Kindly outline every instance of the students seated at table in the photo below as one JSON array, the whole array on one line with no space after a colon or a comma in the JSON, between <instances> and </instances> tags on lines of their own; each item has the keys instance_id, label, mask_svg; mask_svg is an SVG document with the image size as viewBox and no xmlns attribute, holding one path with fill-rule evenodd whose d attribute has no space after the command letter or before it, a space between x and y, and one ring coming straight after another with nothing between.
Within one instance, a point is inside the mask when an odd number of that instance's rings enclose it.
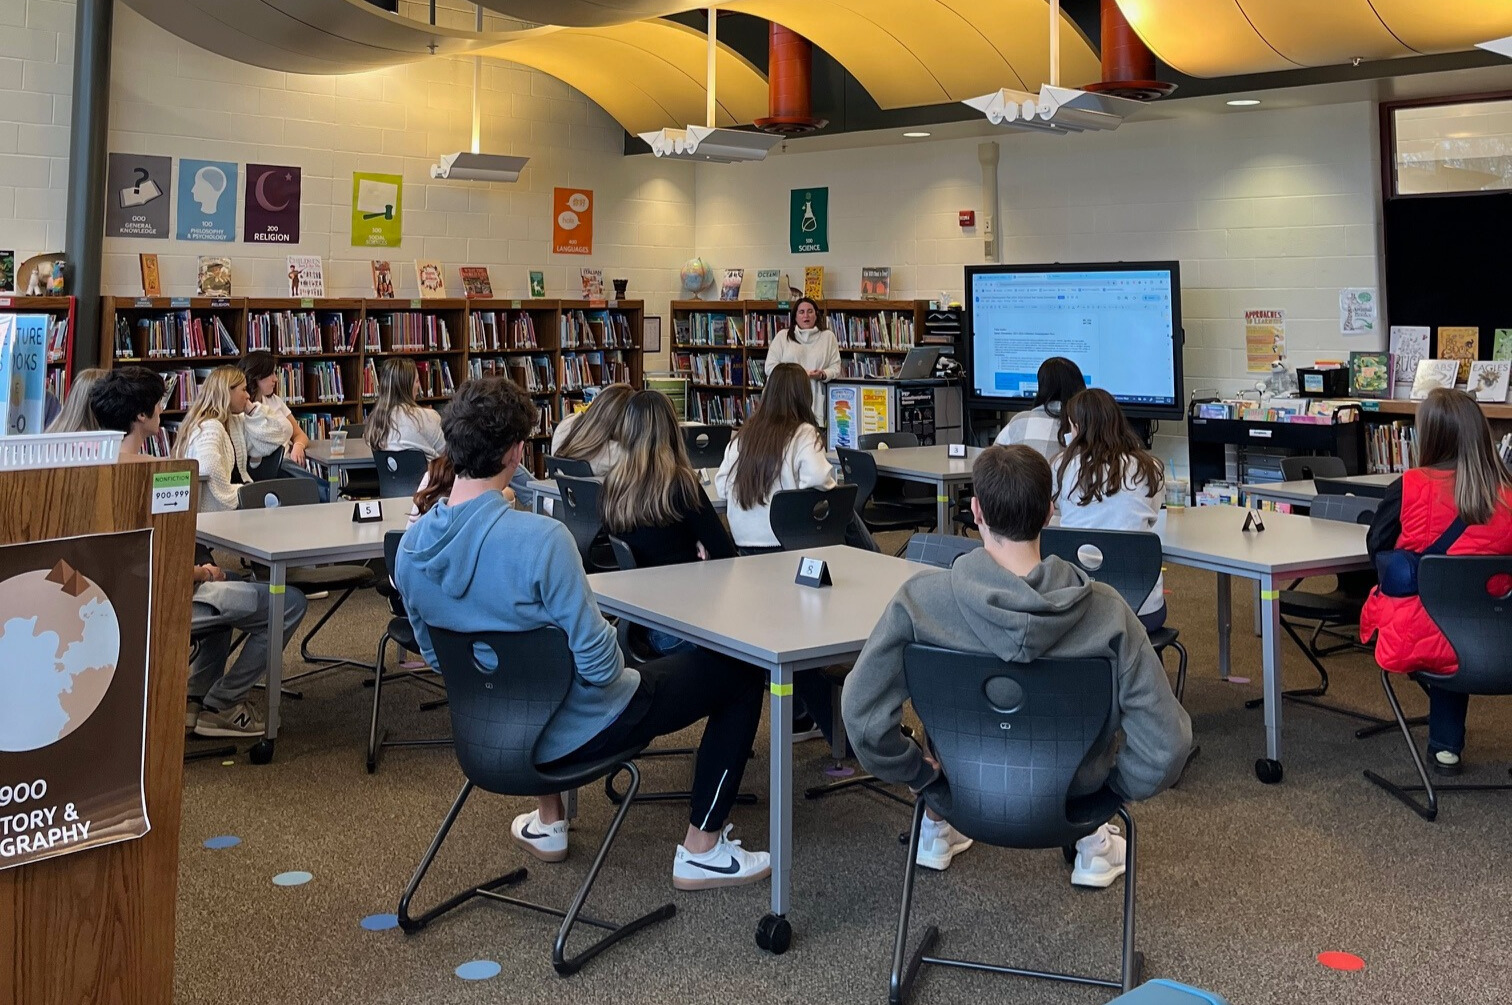
<instances>
[{"instance_id":1,"label":"students seated at table","mask_svg":"<svg viewBox=\"0 0 1512 1005\"><path fill-rule=\"evenodd\" d=\"M201 736L242 737L261 735L266 727L263 719L246 697L265 672L269 645L269 592L266 584L243 581L207 560L194 566L191 632L200 638L190 670L185 726ZM160 375L142 366L125 366L103 373L90 394L90 405L102 428L124 432L121 458L141 453L145 441L158 433L165 387ZM291 586L284 593L284 638L291 637L307 610L306 598ZM233 629L245 632L247 639L231 668L225 667Z\"/></svg>"},{"instance_id":2,"label":"students seated at table","mask_svg":"<svg viewBox=\"0 0 1512 1005\"><path fill-rule=\"evenodd\" d=\"M1512 477L1500 460L1488 422L1473 397L1461 391L1442 388L1432 390L1418 408L1416 420L1419 464L1389 486L1377 509L1367 537L1367 551L1379 567L1381 553L1400 549L1421 555L1436 544L1452 555L1512 555ZM1367 598L1360 620L1360 639L1367 643L1374 637L1376 662L1386 671L1451 674L1459 670L1456 653L1416 596L1386 596L1377 586ZM1427 685L1429 716L1427 748L1433 768L1439 774L1455 775L1461 771L1469 696Z\"/></svg>"},{"instance_id":3,"label":"students seated at table","mask_svg":"<svg viewBox=\"0 0 1512 1005\"><path fill-rule=\"evenodd\" d=\"M826 425L827 406L825 383L840 377L842 365L837 338L831 330L819 328L819 311L816 302L808 297L802 297L793 306L793 326L781 330L772 338L765 360L765 369L768 374L779 364L792 363L803 369L809 381L811 396L811 409L816 418L816 425Z\"/></svg>"},{"instance_id":4,"label":"students seated at table","mask_svg":"<svg viewBox=\"0 0 1512 1005\"><path fill-rule=\"evenodd\" d=\"M222 366L213 370L203 382L179 428L173 451L173 457L193 459L199 461L201 486L199 512L233 511L239 507L238 485L250 482L243 418L250 403L246 377L236 366Z\"/></svg>"},{"instance_id":5,"label":"students seated at table","mask_svg":"<svg viewBox=\"0 0 1512 1005\"><path fill-rule=\"evenodd\" d=\"M1038 367L1036 392L1031 409L1017 413L999 433L995 442L1000 445L1024 444L1031 447L1053 463L1064 448L1068 431L1063 413L1066 403L1073 397L1087 388L1084 377L1075 361L1062 357L1050 357Z\"/></svg>"},{"instance_id":6,"label":"students seated at table","mask_svg":"<svg viewBox=\"0 0 1512 1005\"><path fill-rule=\"evenodd\" d=\"M102 428L90 408L90 397L93 387L107 371L95 368L89 368L80 371L73 376L68 394L56 416L45 426L45 431L50 433L95 431Z\"/></svg>"},{"instance_id":7,"label":"students seated at table","mask_svg":"<svg viewBox=\"0 0 1512 1005\"><path fill-rule=\"evenodd\" d=\"M417 402L418 374L414 361L403 358L389 358L380 368L378 394L373 408L367 419L364 433L366 441L373 450L419 450L432 461L446 449L446 443L442 432L440 415L432 409L423 407Z\"/></svg>"},{"instance_id":8,"label":"students seated at table","mask_svg":"<svg viewBox=\"0 0 1512 1005\"><path fill-rule=\"evenodd\" d=\"M254 465L280 448L286 448L285 458L302 465L310 439L295 420L292 412L277 392L277 358L270 352L254 351L245 355L239 364L247 380L251 403L244 419L249 464Z\"/></svg>"},{"instance_id":9,"label":"students seated at table","mask_svg":"<svg viewBox=\"0 0 1512 1005\"><path fill-rule=\"evenodd\" d=\"M973 464L973 512L985 546L961 557L951 569L919 575L897 591L845 682L842 705L845 726L861 763L880 779L922 791L941 774L933 754L900 731L902 706L909 698L903 664L903 647L914 642L1023 662L1044 658L1113 658L1117 674L1116 734L1081 764L1071 795L1090 795L1107 785L1130 801L1150 798L1177 781L1191 745L1191 726L1138 619L1112 588L1091 581L1081 570L1055 556L1041 559L1039 539L1053 512L1051 468L1040 453L1025 445L988 447ZM1106 824L1078 842L1071 882L1077 886L1107 887L1125 872L1125 839ZM973 843L930 811L924 823L917 864L940 871Z\"/></svg>"},{"instance_id":10,"label":"students seated at table","mask_svg":"<svg viewBox=\"0 0 1512 1005\"><path fill-rule=\"evenodd\" d=\"M1132 531L1153 531L1160 513L1164 495L1164 467L1145 447L1110 393L1099 388L1090 388L1072 397L1064 410L1071 440L1053 465L1057 484L1056 507L1063 527ZM1166 612L1162 575L1136 612L1146 629L1153 632L1164 625Z\"/></svg>"},{"instance_id":11,"label":"students seated at table","mask_svg":"<svg viewBox=\"0 0 1512 1005\"><path fill-rule=\"evenodd\" d=\"M673 858L673 885L682 890L752 883L770 874L769 855L746 850L729 838L729 817L761 716L765 679L754 667L700 650L666 656L633 669L625 668L614 628L600 614L569 531L557 520L509 507L501 492L525 453L537 411L528 396L506 377L485 377L467 381L458 390L442 421L456 476L448 499L437 503L405 533L398 558L397 581L426 661L438 666L429 633L432 626L465 632L520 632L554 624L566 633L577 671L573 685L543 734L534 754L544 764L594 758L708 720L698 750L688 828ZM559 796L541 797L537 808L513 820L513 839L538 859L557 862L568 854L568 825Z\"/></svg>"},{"instance_id":12,"label":"students seated at table","mask_svg":"<svg viewBox=\"0 0 1512 1005\"><path fill-rule=\"evenodd\" d=\"M584 412L572 412L560 421L553 432L551 450L552 456L588 462L595 476L603 477L618 464L624 454L618 433L627 403L635 392L628 384L612 384L599 391Z\"/></svg>"}]
</instances>

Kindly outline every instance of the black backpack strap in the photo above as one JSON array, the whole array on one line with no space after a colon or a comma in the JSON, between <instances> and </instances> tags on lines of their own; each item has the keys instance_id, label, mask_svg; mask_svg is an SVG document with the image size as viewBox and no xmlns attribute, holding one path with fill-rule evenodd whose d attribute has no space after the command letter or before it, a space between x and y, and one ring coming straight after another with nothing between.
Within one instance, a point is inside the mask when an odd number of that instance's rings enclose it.
<instances>
[{"instance_id":1,"label":"black backpack strap","mask_svg":"<svg viewBox=\"0 0 1512 1005\"><path fill-rule=\"evenodd\" d=\"M1446 555L1449 550L1466 531L1467 526L1463 519L1457 516L1445 531L1430 545L1423 551L1422 555Z\"/></svg>"}]
</instances>

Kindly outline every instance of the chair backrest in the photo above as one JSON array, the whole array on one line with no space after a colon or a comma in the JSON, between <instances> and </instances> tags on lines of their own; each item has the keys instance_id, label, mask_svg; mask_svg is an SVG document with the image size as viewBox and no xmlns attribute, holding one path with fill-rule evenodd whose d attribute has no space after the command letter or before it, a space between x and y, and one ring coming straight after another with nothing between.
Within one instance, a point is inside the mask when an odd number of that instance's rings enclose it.
<instances>
[{"instance_id":1,"label":"chair backrest","mask_svg":"<svg viewBox=\"0 0 1512 1005\"><path fill-rule=\"evenodd\" d=\"M681 427L684 442L691 465L694 469L716 468L721 465L733 433L732 427L719 425L686 425Z\"/></svg>"},{"instance_id":2,"label":"chair backrest","mask_svg":"<svg viewBox=\"0 0 1512 1005\"><path fill-rule=\"evenodd\" d=\"M589 462L581 459L551 456L546 456L545 465L548 477L554 477L558 475L566 475L572 477L586 478L594 476Z\"/></svg>"},{"instance_id":3,"label":"chair backrest","mask_svg":"<svg viewBox=\"0 0 1512 1005\"><path fill-rule=\"evenodd\" d=\"M855 485L857 489L855 504L856 512L861 513L875 490L878 477L875 459L867 452L838 446L836 452L844 481L848 484Z\"/></svg>"},{"instance_id":4,"label":"chair backrest","mask_svg":"<svg viewBox=\"0 0 1512 1005\"><path fill-rule=\"evenodd\" d=\"M847 484L829 490L807 489L777 491L772 497L769 511L770 527L784 550L799 550L844 544L848 525L854 513L857 489L855 485Z\"/></svg>"},{"instance_id":5,"label":"chair backrest","mask_svg":"<svg viewBox=\"0 0 1512 1005\"><path fill-rule=\"evenodd\" d=\"M1159 536L1152 532L1099 530L1082 528L1051 527L1044 530L1041 537L1041 555L1055 555L1080 568L1095 581L1112 586L1133 610L1138 611L1153 589L1161 573L1163 554Z\"/></svg>"},{"instance_id":6,"label":"chair backrest","mask_svg":"<svg viewBox=\"0 0 1512 1005\"><path fill-rule=\"evenodd\" d=\"M313 479L292 477L250 483L238 486L239 509L274 508L278 507L307 505L319 502L319 491L317 483Z\"/></svg>"},{"instance_id":7,"label":"chair backrest","mask_svg":"<svg viewBox=\"0 0 1512 1005\"><path fill-rule=\"evenodd\" d=\"M1315 477L1314 482L1318 495L1352 495L1375 498L1384 498L1387 486L1362 483L1326 477Z\"/></svg>"},{"instance_id":8,"label":"chair backrest","mask_svg":"<svg viewBox=\"0 0 1512 1005\"><path fill-rule=\"evenodd\" d=\"M373 450L373 454L380 496L384 498L412 497L418 490L429 463L423 451L410 449L397 451Z\"/></svg>"},{"instance_id":9,"label":"chair backrest","mask_svg":"<svg viewBox=\"0 0 1512 1005\"><path fill-rule=\"evenodd\" d=\"M1506 656L1512 649L1512 556L1449 556L1429 555L1422 557L1418 574L1419 593L1423 606L1454 648L1460 669L1448 678L1433 677L1434 686L1471 694L1501 695L1512 694L1512 663Z\"/></svg>"},{"instance_id":10,"label":"chair backrest","mask_svg":"<svg viewBox=\"0 0 1512 1005\"><path fill-rule=\"evenodd\" d=\"M625 571L636 569L638 566L632 550L628 544L620 538L609 534L608 539L619 569Z\"/></svg>"},{"instance_id":11,"label":"chair backrest","mask_svg":"<svg viewBox=\"0 0 1512 1005\"><path fill-rule=\"evenodd\" d=\"M873 433L859 435L858 445L861 450L873 450L877 449L917 447L921 445L919 438L915 433L903 431L897 432Z\"/></svg>"},{"instance_id":12,"label":"chair backrest","mask_svg":"<svg viewBox=\"0 0 1512 1005\"><path fill-rule=\"evenodd\" d=\"M281 445L274 452L264 456L256 465L249 464L248 473L254 482L266 481L279 478L283 475L282 465L285 452Z\"/></svg>"},{"instance_id":13,"label":"chair backrest","mask_svg":"<svg viewBox=\"0 0 1512 1005\"><path fill-rule=\"evenodd\" d=\"M1312 518L1370 525L1381 500L1377 498L1352 495L1329 495L1318 495L1310 506L1309 514Z\"/></svg>"},{"instance_id":14,"label":"chair backrest","mask_svg":"<svg viewBox=\"0 0 1512 1005\"><path fill-rule=\"evenodd\" d=\"M1343 459L1336 456L1289 456L1281 459L1281 471L1285 481L1309 480L1319 478L1342 478L1348 474L1347 467Z\"/></svg>"},{"instance_id":15,"label":"chair backrest","mask_svg":"<svg viewBox=\"0 0 1512 1005\"><path fill-rule=\"evenodd\" d=\"M922 533L913 535L908 541L905 556L907 560L944 568L949 568L963 555L982 547L982 542L976 539L933 533Z\"/></svg>"},{"instance_id":16,"label":"chair backrest","mask_svg":"<svg viewBox=\"0 0 1512 1005\"><path fill-rule=\"evenodd\" d=\"M435 627L428 629L448 698L455 752L464 775L478 787L497 793L515 795L540 795L554 790L535 766L534 752L542 732L567 697L575 672L573 655L564 632L553 625L524 632L459 633Z\"/></svg>"},{"instance_id":17,"label":"chair backrest","mask_svg":"<svg viewBox=\"0 0 1512 1005\"><path fill-rule=\"evenodd\" d=\"M387 577L387 581L378 592L385 596L388 601L391 614L395 617L407 617L407 611L400 593L397 588L397 560L400 544L405 532L396 530L385 533L384 541L384 557Z\"/></svg>"},{"instance_id":18,"label":"chair backrest","mask_svg":"<svg viewBox=\"0 0 1512 1005\"><path fill-rule=\"evenodd\" d=\"M591 571L596 568L591 555L592 544L604 528L600 508L600 496L601 484L593 478L581 478L558 475L555 479L559 487L561 504L555 508L555 514L567 527L572 535L584 564L584 568Z\"/></svg>"},{"instance_id":19,"label":"chair backrest","mask_svg":"<svg viewBox=\"0 0 1512 1005\"><path fill-rule=\"evenodd\" d=\"M365 423L348 423L342 427L348 434L348 440L360 440L364 438L365 432Z\"/></svg>"},{"instance_id":20,"label":"chair backrest","mask_svg":"<svg viewBox=\"0 0 1512 1005\"><path fill-rule=\"evenodd\" d=\"M1111 659L1042 659L1026 663L1008 663L990 655L964 653L913 643L904 647L903 661L908 694L943 770L944 779L924 790L926 801L965 835L1001 847L1042 848L1069 845L1107 820L1117 797L1072 801L1069 789L1087 756L1111 742L1115 719L1116 671Z\"/></svg>"}]
</instances>

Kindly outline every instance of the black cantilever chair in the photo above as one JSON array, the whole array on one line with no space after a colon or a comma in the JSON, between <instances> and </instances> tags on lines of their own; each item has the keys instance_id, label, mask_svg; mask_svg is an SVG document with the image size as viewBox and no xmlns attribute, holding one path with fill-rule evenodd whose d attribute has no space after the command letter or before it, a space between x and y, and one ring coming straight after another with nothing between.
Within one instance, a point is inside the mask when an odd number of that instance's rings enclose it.
<instances>
[{"instance_id":1,"label":"black cantilever chair","mask_svg":"<svg viewBox=\"0 0 1512 1005\"><path fill-rule=\"evenodd\" d=\"M384 685L407 680L434 688L440 688L429 668L391 672L386 669L387 648L391 642L403 654L422 655L402 597L393 585L399 545L404 531L391 531L385 534L384 545L387 577L377 584L376 591L388 601L391 617L378 644L373 682L373 698L366 763L367 772L371 774L376 772L382 750L389 747L443 746L452 744L451 738L390 739L381 724L381 699ZM446 704L444 700L421 705L424 711Z\"/></svg>"},{"instance_id":2,"label":"black cantilever chair","mask_svg":"<svg viewBox=\"0 0 1512 1005\"><path fill-rule=\"evenodd\" d=\"M590 762L565 766L537 767L533 754L543 731L571 688L575 667L565 634L554 626L517 633L458 633L431 627L430 635L450 699L454 749L466 780L403 894L398 907L399 924L406 933L415 934L439 917L479 897L563 919L552 949L553 968L563 977L577 972L588 960L624 937L676 914L670 902L621 926L580 913L639 788L640 775L633 762L644 745L638 745ZM517 885L527 877L523 867L467 889L416 917L409 914L412 899L474 788L508 796L537 796L584 787L619 769L629 773L629 786L586 876L567 911L500 894L500 889ZM575 956L567 956L567 942L578 921L607 932Z\"/></svg>"},{"instance_id":3,"label":"black cantilever chair","mask_svg":"<svg viewBox=\"0 0 1512 1005\"><path fill-rule=\"evenodd\" d=\"M822 547L844 545L858 490L855 485L840 485L827 491L815 488L777 491L771 497L769 514L770 524L783 549L791 551Z\"/></svg>"},{"instance_id":4,"label":"black cantilever chair","mask_svg":"<svg viewBox=\"0 0 1512 1005\"><path fill-rule=\"evenodd\" d=\"M942 768L942 777L924 790L915 804L889 988L890 1005L903 1005L922 966L935 965L1089 985L1128 991L1140 982L1144 958L1135 949L1136 830L1119 794L1107 788L1084 797L1071 797L1070 790L1080 764L1092 750L1111 741L1117 696L1116 669L1111 660L1043 659L1028 663L1007 663L988 655L962 653L911 643L904 650L904 669L910 698ZM1047 849L1070 846L1116 815L1123 821L1127 841L1120 976L1117 980L1034 970L931 955L941 935L935 926L927 927L919 945L908 955L908 932L921 826L927 806L950 822L955 829L978 842L1004 848Z\"/></svg>"}]
</instances>

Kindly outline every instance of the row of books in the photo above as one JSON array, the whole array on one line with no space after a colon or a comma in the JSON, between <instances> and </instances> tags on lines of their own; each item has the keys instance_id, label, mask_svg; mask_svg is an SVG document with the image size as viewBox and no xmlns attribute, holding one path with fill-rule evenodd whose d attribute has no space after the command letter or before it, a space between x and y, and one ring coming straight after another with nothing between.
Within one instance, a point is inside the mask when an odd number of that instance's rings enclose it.
<instances>
[{"instance_id":1,"label":"row of books","mask_svg":"<svg viewBox=\"0 0 1512 1005\"><path fill-rule=\"evenodd\" d=\"M638 344L634 336L627 317L619 312L590 314L585 311L577 310L564 312L560 320L560 335L562 348L636 348Z\"/></svg>"},{"instance_id":2,"label":"row of books","mask_svg":"<svg viewBox=\"0 0 1512 1005\"><path fill-rule=\"evenodd\" d=\"M700 312L674 318L674 341L677 346L708 347L738 347L744 344L743 330L744 318L740 315L729 315Z\"/></svg>"},{"instance_id":3,"label":"row of books","mask_svg":"<svg viewBox=\"0 0 1512 1005\"><path fill-rule=\"evenodd\" d=\"M281 363L275 372L278 381L277 392L288 404L303 404L308 402L341 403L347 401L341 367L334 361Z\"/></svg>"},{"instance_id":4,"label":"row of books","mask_svg":"<svg viewBox=\"0 0 1512 1005\"><path fill-rule=\"evenodd\" d=\"M1195 404L1195 418L1208 419L1315 424L1325 424L1350 422L1359 420L1358 402L1345 399L1301 398L1273 398L1263 403L1246 397Z\"/></svg>"},{"instance_id":5,"label":"row of books","mask_svg":"<svg viewBox=\"0 0 1512 1005\"><path fill-rule=\"evenodd\" d=\"M66 397L65 386L67 374L63 368L54 368L47 371L45 381L46 390L61 402Z\"/></svg>"},{"instance_id":6,"label":"row of books","mask_svg":"<svg viewBox=\"0 0 1512 1005\"><path fill-rule=\"evenodd\" d=\"M556 375L550 358L545 356L526 357L516 356L502 359L488 359L468 358L469 378L497 375L506 375L520 387L530 393L549 393L555 391L557 386Z\"/></svg>"},{"instance_id":7,"label":"row of books","mask_svg":"<svg viewBox=\"0 0 1512 1005\"><path fill-rule=\"evenodd\" d=\"M188 310L164 313L157 317L138 317L133 325L125 316L117 315L113 337L113 352L116 360L170 358L233 357L239 355L235 341L218 314L194 318Z\"/></svg>"},{"instance_id":8,"label":"row of books","mask_svg":"<svg viewBox=\"0 0 1512 1005\"><path fill-rule=\"evenodd\" d=\"M833 311L828 314L828 325L835 334L842 349L873 349L902 350L914 345L914 321L912 315L894 311L884 311L873 314L858 315L840 311Z\"/></svg>"},{"instance_id":9,"label":"row of books","mask_svg":"<svg viewBox=\"0 0 1512 1005\"><path fill-rule=\"evenodd\" d=\"M165 420L160 423L158 432L144 441L144 452L152 457L165 458L170 457L172 445L180 425L179 421L169 421Z\"/></svg>"},{"instance_id":10,"label":"row of books","mask_svg":"<svg viewBox=\"0 0 1512 1005\"><path fill-rule=\"evenodd\" d=\"M779 331L789 327L790 323L789 316L785 313L777 314L753 314L749 316L746 334L746 343L748 347L759 348L767 346Z\"/></svg>"},{"instance_id":11,"label":"row of books","mask_svg":"<svg viewBox=\"0 0 1512 1005\"><path fill-rule=\"evenodd\" d=\"M1383 473L1400 472L1417 465L1418 452L1415 426L1409 421L1398 420L1388 423L1372 424L1365 427L1367 473Z\"/></svg>"},{"instance_id":12,"label":"row of books","mask_svg":"<svg viewBox=\"0 0 1512 1005\"><path fill-rule=\"evenodd\" d=\"M284 355L311 354L354 351L357 336L358 321L347 327L340 312L327 312L319 316L313 311L280 311L250 314L247 321L247 351L272 351Z\"/></svg>"},{"instance_id":13,"label":"row of books","mask_svg":"<svg viewBox=\"0 0 1512 1005\"><path fill-rule=\"evenodd\" d=\"M165 381L177 378L164 406L168 410L186 410L197 397L200 385L212 373L209 368L181 368L171 371L165 371L162 375Z\"/></svg>"},{"instance_id":14,"label":"row of books","mask_svg":"<svg viewBox=\"0 0 1512 1005\"><path fill-rule=\"evenodd\" d=\"M516 314L512 319L504 312L485 311L469 314L469 350L474 351L499 351L536 350L540 347L532 316L527 313Z\"/></svg>"},{"instance_id":15,"label":"row of books","mask_svg":"<svg viewBox=\"0 0 1512 1005\"><path fill-rule=\"evenodd\" d=\"M894 356L872 355L859 353L851 357L841 359L841 378L896 379L901 371L903 357Z\"/></svg>"},{"instance_id":16,"label":"row of books","mask_svg":"<svg viewBox=\"0 0 1512 1005\"><path fill-rule=\"evenodd\" d=\"M69 322L65 316L51 318L48 330L47 362L53 364L65 362L67 357Z\"/></svg>"},{"instance_id":17,"label":"row of books","mask_svg":"<svg viewBox=\"0 0 1512 1005\"><path fill-rule=\"evenodd\" d=\"M302 413L295 416L295 420L306 435L312 439L322 439L329 438L331 431L345 428L348 422L345 418L327 413Z\"/></svg>"},{"instance_id":18,"label":"row of books","mask_svg":"<svg viewBox=\"0 0 1512 1005\"><path fill-rule=\"evenodd\" d=\"M450 334L445 320L437 315L406 312L396 312L377 317L377 326L382 338L383 351L398 352L450 351L452 347Z\"/></svg>"},{"instance_id":19,"label":"row of books","mask_svg":"<svg viewBox=\"0 0 1512 1005\"><path fill-rule=\"evenodd\" d=\"M748 400L744 395L734 395L717 392L695 392L690 403L689 420L706 424L729 425L738 425L747 419L754 404L754 399Z\"/></svg>"},{"instance_id":20,"label":"row of books","mask_svg":"<svg viewBox=\"0 0 1512 1005\"><path fill-rule=\"evenodd\" d=\"M672 357L672 371L678 376L685 377L693 383L718 386L741 387L746 385L742 356L720 353L673 352Z\"/></svg>"},{"instance_id":21,"label":"row of books","mask_svg":"<svg viewBox=\"0 0 1512 1005\"><path fill-rule=\"evenodd\" d=\"M630 383L631 369L622 351L595 351L583 353L564 353L561 359L561 388L565 391L580 390L585 387L604 386L611 383Z\"/></svg>"},{"instance_id":22,"label":"row of books","mask_svg":"<svg viewBox=\"0 0 1512 1005\"><path fill-rule=\"evenodd\" d=\"M415 360L420 397L435 397L450 396L455 390L456 384L450 368L445 361L440 359L426 360ZM365 358L363 362L361 395L364 401L371 401L377 398L378 372L375 360Z\"/></svg>"}]
</instances>

